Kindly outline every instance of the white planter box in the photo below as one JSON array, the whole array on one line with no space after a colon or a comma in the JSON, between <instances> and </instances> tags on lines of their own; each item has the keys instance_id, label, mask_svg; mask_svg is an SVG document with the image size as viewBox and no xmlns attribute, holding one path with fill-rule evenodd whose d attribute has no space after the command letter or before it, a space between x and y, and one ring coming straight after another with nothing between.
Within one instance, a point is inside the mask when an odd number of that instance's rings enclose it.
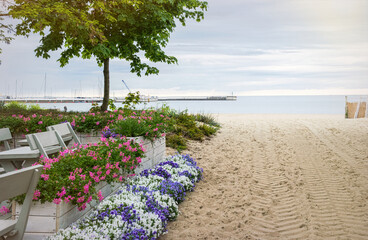
<instances>
[{"instance_id":1,"label":"white planter box","mask_svg":"<svg viewBox=\"0 0 368 240\"><path fill-rule=\"evenodd\" d=\"M166 155L166 138L164 137L159 138L153 141L153 142L149 140L146 140L142 137L135 137L133 138L128 138L134 140L137 142L142 144L144 149L146 150L145 153L146 157L142 159L142 161L140 165L136 170L136 174L138 174L144 170L147 169L152 168L157 164L163 161Z\"/></svg>"},{"instance_id":2,"label":"white planter box","mask_svg":"<svg viewBox=\"0 0 368 240\"><path fill-rule=\"evenodd\" d=\"M60 229L64 228L90 212L94 206L95 206L99 203L94 200L88 204L86 209L82 211L78 210L76 205L73 205L70 203L61 202L60 204L48 203L41 204L40 202L34 202L31 208L25 234L23 239L41 239L44 237L51 235L55 233ZM96 189L101 190L103 196L105 197L116 191L119 187L121 183L115 183L110 185L104 182L102 182L96 186ZM12 211L13 219L18 218L20 213L21 205L17 204L13 204Z\"/></svg>"},{"instance_id":3,"label":"white planter box","mask_svg":"<svg viewBox=\"0 0 368 240\"><path fill-rule=\"evenodd\" d=\"M76 134L79 138L82 144L95 143L100 142L100 139L102 135L102 132L100 131L96 131L98 132L84 133L76 133ZM74 143L73 140L72 143Z\"/></svg>"}]
</instances>

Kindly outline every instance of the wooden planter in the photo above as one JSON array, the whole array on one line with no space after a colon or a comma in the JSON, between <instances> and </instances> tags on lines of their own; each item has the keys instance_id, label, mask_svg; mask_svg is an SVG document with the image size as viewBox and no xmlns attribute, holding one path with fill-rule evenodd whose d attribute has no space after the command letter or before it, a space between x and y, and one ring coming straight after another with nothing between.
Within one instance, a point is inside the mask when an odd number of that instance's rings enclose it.
<instances>
[{"instance_id":1,"label":"wooden planter","mask_svg":"<svg viewBox=\"0 0 368 240\"><path fill-rule=\"evenodd\" d=\"M60 204L49 203L49 202L41 204L40 202L34 202L31 208L25 234L23 239L41 239L47 236L52 235L62 228L65 228L75 221L89 213L99 202L94 200L89 203L84 211L79 211L76 205L73 205L70 203L61 202ZM102 182L96 186L96 190L100 190L105 197L116 191L119 187L121 183L110 184L112 185ZM18 218L20 210L22 206L14 202L13 201L12 212L13 218Z\"/></svg>"},{"instance_id":2,"label":"wooden planter","mask_svg":"<svg viewBox=\"0 0 368 240\"><path fill-rule=\"evenodd\" d=\"M146 150L145 153L146 157L142 159L142 161L140 165L136 170L136 174L138 174L142 171L146 169L152 168L157 164L163 161L166 155L166 138L164 137L159 138L153 141L147 140L142 137L136 137L132 138L129 138L137 142L142 144L144 149Z\"/></svg>"},{"instance_id":3,"label":"wooden planter","mask_svg":"<svg viewBox=\"0 0 368 240\"><path fill-rule=\"evenodd\" d=\"M96 143L99 142L102 135L102 132L100 131L94 132L96 131L89 133L76 133L76 134L79 138L82 144L92 143Z\"/></svg>"},{"instance_id":4,"label":"wooden planter","mask_svg":"<svg viewBox=\"0 0 368 240\"><path fill-rule=\"evenodd\" d=\"M89 213L98 203L97 201L92 201L84 211L78 211L77 206L63 202L59 204L34 202L31 208L28 222L25 234L24 239L37 240L46 237L55 233L59 230L65 228L77 220ZM166 151L166 141L165 137L159 138L152 142L141 137L131 138L140 143L142 143L145 150L146 157L142 159L141 165L136 170L137 174L146 169L151 168L160 162L162 162L165 157ZM111 185L101 182L95 189L100 190L105 197L117 190L120 184L118 183ZM13 203L12 212L13 218L17 218L20 211L21 205Z\"/></svg>"}]
</instances>

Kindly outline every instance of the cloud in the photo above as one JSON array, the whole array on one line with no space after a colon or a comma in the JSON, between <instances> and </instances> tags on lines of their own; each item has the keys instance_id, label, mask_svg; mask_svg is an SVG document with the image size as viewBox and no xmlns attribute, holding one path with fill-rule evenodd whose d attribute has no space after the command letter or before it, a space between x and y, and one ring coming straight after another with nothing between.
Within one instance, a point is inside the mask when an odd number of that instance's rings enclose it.
<instances>
[{"instance_id":1,"label":"cloud","mask_svg":"<svg viewBox=\"0 0 368 240\"><path fill-rule=\"evenodd\" d=\"M318 1L302 0L298 1L286 0L271 1L267 0L211 0L204 21L197 23L191 20L187 22L187 27L177 26L166 49L168 55L177 56L178 64L149 63L161 69L159 75L138 77L130 72L129 62L114 58L110 63L111 93L119 95L128 93L120 80L125 80L131 89L138 90L148 95L229 95L233 92L238 95L257 94L333 94L364 94L368 88L368 30L366 22L368 14L368 1L362 0L349 1L343 0L332 0ZM1 45L3 53L0 57L2 61L0 68L0 95L15 94L15 90L29 96L44 96L45 72L47 83L46 93L57 96L96 95L101 94L103 75L95 60L72 59L66 67L60 68L57 60L60 52L52 53L50 59L35 58L33 50L37 47L40 37L33 35L29 38L18 37L11 45Z\"/></svg>"}]
</instances>

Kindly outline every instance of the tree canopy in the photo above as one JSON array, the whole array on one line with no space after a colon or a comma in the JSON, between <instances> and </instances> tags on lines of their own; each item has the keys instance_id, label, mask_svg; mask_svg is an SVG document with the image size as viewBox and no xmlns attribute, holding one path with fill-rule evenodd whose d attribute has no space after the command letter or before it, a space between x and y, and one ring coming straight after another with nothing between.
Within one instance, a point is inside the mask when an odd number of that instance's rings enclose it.
<instances>
[{"instance_id":1,"label":"tree canopy","mask_svg":"<svg viewBox=\"0 0 368 240\"><path fill-rule=\"evenodd\" d=\"M140 54L144 54L145 58L153 62L177 63L177 59L173 56L167 56L163 49L167 44L177 22L185 25L186 19L190 18L199 21L204 18L204 12L207 8L207 2L198 0L15 0L15 5L10 7L10 16L23 20L16 28L17 34L27 36L32 32L41 35L40 45L35 49L36 57L50 58L49 52L62 49L59 60L61 67L65 66L72 57L80 57L86 60L95 57L99 66L104 65L105 88L102 109L106 111L108 98L109 84L109 59L115 58L124 59L130 63L131 72L140 75L158 74L159 70L155 67L150 66L141 60Z\"/></svg>"},{"instance_id":2,"label":"tree canopy","mask_svg":"<svg viewBox=\"0 0 368 240\"><path fill-rule=\"evenodd\" d=\"M7 33L11 32L12 28L13 27L9 24L4 23L4 17L8 16L7 9L8 1L4 0L0 0L0 42L5 42L3 43L9 44L12 39L12 37ZM0 47L0 54L2 53L2 49ZM0 63L1 65L1 61L0 59Z\"/></svg>"}]
</instances>

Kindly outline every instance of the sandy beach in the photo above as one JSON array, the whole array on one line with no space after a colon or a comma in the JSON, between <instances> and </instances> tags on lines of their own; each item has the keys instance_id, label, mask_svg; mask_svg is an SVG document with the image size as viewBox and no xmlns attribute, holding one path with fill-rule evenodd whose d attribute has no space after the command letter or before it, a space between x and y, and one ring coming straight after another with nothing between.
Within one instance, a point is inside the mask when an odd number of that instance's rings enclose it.
<instances>
[{"instance_id":1,"label":"sandy beach","mask_svg":"<svg viewBox=\"0 0 368 240\"><path fill-rule=\"evenodd\" d=\"M190 143L190 153L204 170L204 180L197 184L196 190L188 195L186 200L180 206L181 215L168 225L168 233L159 240L186 239L368 239L368 119L345 119L340 115L240 115L221 114L215 116L222 125L220 132L209 141Z\"/></svg>"}]
</instances>

